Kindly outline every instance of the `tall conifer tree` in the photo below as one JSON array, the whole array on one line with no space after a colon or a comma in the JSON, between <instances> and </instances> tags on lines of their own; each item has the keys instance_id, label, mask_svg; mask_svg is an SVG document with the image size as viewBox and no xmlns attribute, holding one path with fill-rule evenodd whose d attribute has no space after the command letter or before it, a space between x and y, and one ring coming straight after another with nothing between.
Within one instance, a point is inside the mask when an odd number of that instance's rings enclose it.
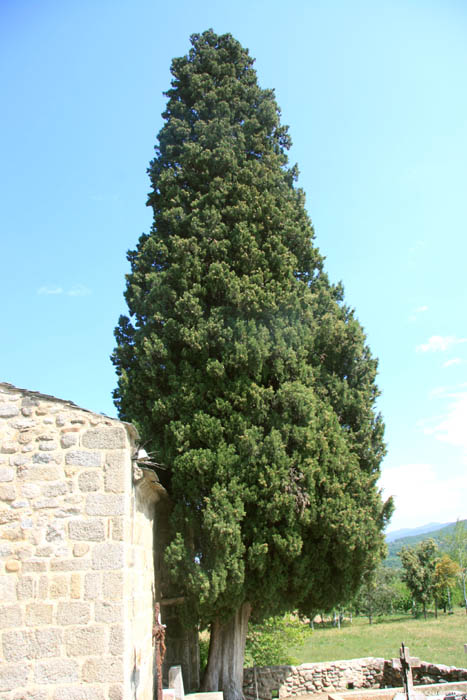
<instances>
[{"instance_id":1,"label":"tall conifer tree","mask_svg":"<svg viewBox=\"0 0 467 700\"><path fill-rule=\"evenodd\" d=\"M240 699L244 642L248 618L298 608L305 611L327 608L352 595L369 563L383 548L382 530L392 506L383 504L376 486L383 452L383 424L375 411L377 363L369 353L361 326L343 302L341 287L329 284L305 208L303 192L295 187L296 168L289 168L286 152L291 145L287 127L282 126L273 91L260 89L249 53L231 36L208 31L192 37L189 55L172 60L173 78L155 157L149 168L152 187L148 202L155 214L152 228L128 255L131 266L125 295L131 318L121 317L116 331L117 345L113 358L119 379L115 397L121 418L133 421L156 455L171 471L171 492L175 505L172 518L173 538L165 556L176 580L183 585L187 615L211 627L211 643L204 689L223 689L226 700Z\"/></svg>"}]
</instances>

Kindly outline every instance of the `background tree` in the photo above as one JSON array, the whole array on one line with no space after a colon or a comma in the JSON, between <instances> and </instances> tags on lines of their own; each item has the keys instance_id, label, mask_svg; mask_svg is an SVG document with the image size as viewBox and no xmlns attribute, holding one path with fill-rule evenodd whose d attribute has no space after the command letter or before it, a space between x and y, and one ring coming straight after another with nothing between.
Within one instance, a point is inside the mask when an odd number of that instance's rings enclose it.
<instances>
[{"instance_id":1,"label":"background tree","mask_svg":"<svg viewBox=\"0 0 467 700\"><path fill-rule=\"evenodd\" d=\"M467 531L466 522L458 520L456 523L453 533L446 538L446 548L449 555L459 566L459 577L462 589L465 610L467 615L467 597L466 590L467 568Z\"/></svg>"},{"instance_id":2,"label":"background tree","mask_svg":"<svg viewBox=\"0 0 467 700\"><path fill-rule=\"evenodd\" d=\"M436 565L438 561L438 548L434 540L429 538L413 548L408 547L404 547L399 554L403 569L402 578L406 583L411 592L415 602L422 605L424 616L426 620L426 607L429 602L434 599L436 583L435 574Z\"/></svg>"},{"instance_id":3,"label":"background tree","mask_svg":"<svg viewBox=\"0 0 467 700\"><path fill-rule=\"evenodd\" d=\"M355 609L358 614L363 614L367 616L371 625L375 615L392 614L397 605L400 595L400 590L397 585L398 579L397 573L393 570L381 565L370 571L364 576L362 584L355 599Z\"/></svg>"},{"instance_id":4,"label":"background tree","mask_svg":"<svg viewBox=\"0 0 467 700\"><path fill-rule=\"evenodd\" d=\"M223 689L226 700L241 697L243 656L247 622L252 611L256 620L291 609L327 609L352 596L370 559L384 549L382 530L391 511L391 502L383 506L376 484L384 451L382 421L375 411L377 364L368 350L361 326L343 302L341 287L329 284L305 208L303 192L293 186L298 170L288 167L286 151L291 143L271 90L260 89L249 53L229 35L218 36L211 31L193 37L190 53L172 62L173 78L155 157L149 168L152 189L148 199L155 215L151 233L142 235L135 250L127 254L131 265L125 295L131 318L121 317L116 332L117 346L113 358L119 378L115 398L121 418L133 421L157 459L171 470L170 488L175 505L172 520L173 538L165 557L175 580L184 588L186 618L211 626L210 647L203 687L209 690Z\"/></svg>"},{"instance_id":5,"label":"background tree","mask_svg":"<svg viewBox=\"0 0 467 700\"><path fill-rule=\"evenodd\" d=\"M437 603L444 606L444 612L446 612L446 600L448 609L452 613L451 590L456 585L460 571L459 565L455 562L445 553L437 562L435 568L435 596Z\"/></svg>"}]
</instances>

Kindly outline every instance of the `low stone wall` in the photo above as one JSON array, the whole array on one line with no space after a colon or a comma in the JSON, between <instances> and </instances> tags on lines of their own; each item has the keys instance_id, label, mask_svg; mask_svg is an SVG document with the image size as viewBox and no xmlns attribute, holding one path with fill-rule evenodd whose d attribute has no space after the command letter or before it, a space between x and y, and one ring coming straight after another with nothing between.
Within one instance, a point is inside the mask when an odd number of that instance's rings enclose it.
<instances>
[{"instance_id":1,"label":"low stone wall","mask_svg":"<svg viewBox=\"0 0 467 700\"><path fill-rule=\"evenodd\" d=\"M433 664L428 662L422 661L419 668L413 668L413 677L415 685L421 685L441 683L467 681L467 669L448 666L447 665ZM401 684L401 676L399 672L392 668L391 662L385 661L383 683L384 687L393 687Z\"/></svg>"},{"instance_id":2,"label":"low stone wall","mask_svg":"<svg viewBox=\"0 0 467 700\"><path fill-rule=\"evenodd\" d=\"M249 668L244 670L244 692L246 700L269 700L273 697L284 697L316 693L331 692L341 690L395 687L402 685L400 673L392 667L392 662L381 658L369 657L358 659L305 664L298 666L278 666ZM421 662L421 666L414 670L414 683L419 684L460 681L467 680L467 669L463 669Z\"/></svg>"}]
</instances>

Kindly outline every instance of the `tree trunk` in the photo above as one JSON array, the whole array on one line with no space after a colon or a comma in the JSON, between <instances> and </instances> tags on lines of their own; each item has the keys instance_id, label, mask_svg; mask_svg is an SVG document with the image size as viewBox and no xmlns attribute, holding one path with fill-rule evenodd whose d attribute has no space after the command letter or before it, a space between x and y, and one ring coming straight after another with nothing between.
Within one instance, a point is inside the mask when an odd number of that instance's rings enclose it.
<instances>
[{"instance_id":1,"label":"tree trunk","mask_svg":"<svg viewBox=\"0 0 467 700\"><path fill-rule=\"evenodd\" d=\"M425 621L427 618L426 607L426 603L427 602L423 601L423 612Z\"/></svg>"},{"instance_id":2,"label":"tree trunk","mask_svg":"<svg viewBox=\"0 0 467 700\"><path fill-rule=\"evenodd\" d=\"M217 618L211 625L211 633L208 660L201 687L201 691L223 691L225 700L243 700L243 664L248 621L251 611L250 603L243 603L231 619L226 622L222 622Z\"/></svg>"}]
</instances>

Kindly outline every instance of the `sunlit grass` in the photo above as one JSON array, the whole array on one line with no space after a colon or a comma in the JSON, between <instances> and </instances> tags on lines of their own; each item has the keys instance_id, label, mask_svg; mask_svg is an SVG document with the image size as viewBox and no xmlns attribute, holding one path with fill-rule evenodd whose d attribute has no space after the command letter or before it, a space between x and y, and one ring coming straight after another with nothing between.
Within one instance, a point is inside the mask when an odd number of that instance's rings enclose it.
<instances>
[{"instance_id":1,"label":"sunlit grass","mask_svg":"<svg viewBox=\"0 0 467 700\"><path fill-rule=\"evenodd\" d=\"M369 625L367 617L354 618L352 625L347 619L341 629L329 626L322 628L316 625L314 630L310 629L302 646L290 650L291 655L300 663L358 658L367 656L382 657L388 659L398 657L401 641L410 648L410 653L424 661L467 668L467 655L464 651L464 643L467 643L467 617L464 611L459 610L453 615L439 614L438 620L431 614L426 621L422 618L416 619L408 615L387 616Z\"/></svg>"}]
</instances>

